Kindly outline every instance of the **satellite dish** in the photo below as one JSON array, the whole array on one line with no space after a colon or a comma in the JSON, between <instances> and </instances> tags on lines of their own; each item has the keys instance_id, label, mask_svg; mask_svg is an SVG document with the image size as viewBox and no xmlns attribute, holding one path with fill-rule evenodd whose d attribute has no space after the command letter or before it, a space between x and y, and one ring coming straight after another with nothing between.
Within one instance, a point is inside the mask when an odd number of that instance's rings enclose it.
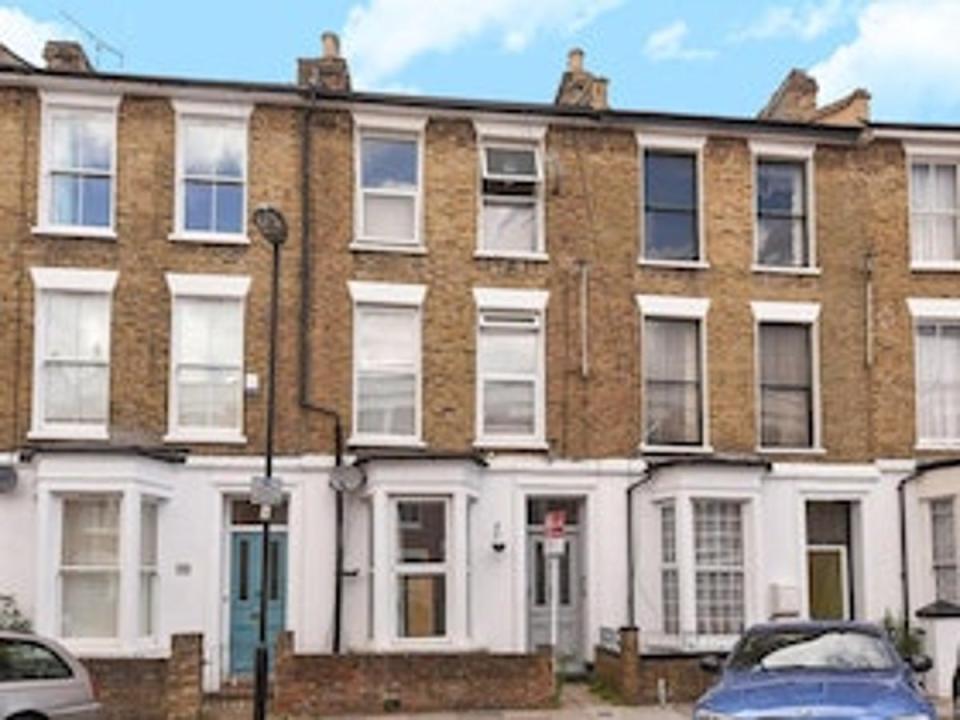
<instances>
[{"instance_id":1,"label":"satellite dish","mask_svg":"<svg viewBox=\"0 0 960 720\"><path fill-rule=\"evenodd\" d=\"M355 492L361 488L366 484L366 475L362 468L355 466L348 466L344 465L332 467L330 475L330 486L337 491Z\"/></svg>"}]
</instances>

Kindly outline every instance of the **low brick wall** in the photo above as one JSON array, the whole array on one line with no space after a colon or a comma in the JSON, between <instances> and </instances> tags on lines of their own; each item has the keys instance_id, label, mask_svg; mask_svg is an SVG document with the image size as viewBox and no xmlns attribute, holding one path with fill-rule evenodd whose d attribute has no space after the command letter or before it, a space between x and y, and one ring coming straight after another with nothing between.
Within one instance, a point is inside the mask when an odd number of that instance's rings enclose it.
<instances>
[{"instance_id":1,"label":"low brick wall","mask_svg":"<svg viewBox=\"0 0 960 720\"><path fill-rule=\"evenodd\" d=\"M316 655L294 654L292 633L284 633L279 640L275 667L273 712L285 717L312 717L325 714L416 712L440 710L458 711L476 709L539 709L552 707L555 700L555 681L550 654L434 653Z\"/></svg>"},{"instance_id":2,"label":"low brick wall","mask_svg":"<svg viewBox=\"0 0 960 720\"><path fill-rule=\"evenodd\" d=\"M622 628L620 632L620 652L600 645L595 648L594 672L597 679L612 689L628 704L655 704L661 701L684 703L694 702L716 682L716 676L702 670L699 665L702 654L642 654L638 652L638 636L636 628Z\"/></svg>"},{"instance_id":3,"label":"low brick wall","mask_svg":"<svg viewBox=\"0 0 960 720\"><path fill-rule=\"evenodd\" d=\"M89 672L98 692L98 697L103 707L103 720L128 720L133 717L142 720L194 720L199 717L202 697L202 635L174 635L171 641L171 654L169 658L83 658L82 662Z\"/></svg>"}]
</instances>

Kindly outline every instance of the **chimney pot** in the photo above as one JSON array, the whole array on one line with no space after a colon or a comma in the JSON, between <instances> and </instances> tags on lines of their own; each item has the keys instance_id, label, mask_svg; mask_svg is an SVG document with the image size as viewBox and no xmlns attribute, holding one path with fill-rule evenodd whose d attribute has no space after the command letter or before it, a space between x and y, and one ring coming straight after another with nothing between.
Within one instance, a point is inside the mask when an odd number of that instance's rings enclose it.
<instances>
[{"instance_id":1,"label":"chimney pot","mask_svg":"<svg viewBox=\"0 0 960 720\"><path fill-rule=\"evenodd\" d=\"M92 73L94 70L81 44L74 41L63 41L51 40L46 43L43 52L43 56L48 70L84 73Z\"/></svg>"},{"instance_id":2,"label":"chimney pot","mask_svg":"<svg viewBox=\"0 0 960 720\"><path fill-rule=\"evenodd\" d=\"M608 83L607 79L586 70L584 64L584 51L580 48L573 48L568 52L566 69L562 76L554 101L556 105L571 107L587 107L597 110L604 110L608 108L608 101L607 97Z\"/></svg>"},{"instance_id":3,"label":"chimney pot","mask_svg":"<svg viewBox=\"0 0 960 720\"><path fill-rule=\"evenodd\" d=\"M322 34L322 49L323 57L327 59L340 58L340 43L338 35L335 32L327 31Z\"/></svg>"},{"instance_id":4,"label":"chimney pot","mask_svg":"<svg viewBox=\"0 0 960 720\"><path fill-rule=\"evenodd\" d=\"M583 72L584 66L584 51L579 48L572 48L568 54L568 71L574 73L579 73Z\"/></svg>"}]
</instances>

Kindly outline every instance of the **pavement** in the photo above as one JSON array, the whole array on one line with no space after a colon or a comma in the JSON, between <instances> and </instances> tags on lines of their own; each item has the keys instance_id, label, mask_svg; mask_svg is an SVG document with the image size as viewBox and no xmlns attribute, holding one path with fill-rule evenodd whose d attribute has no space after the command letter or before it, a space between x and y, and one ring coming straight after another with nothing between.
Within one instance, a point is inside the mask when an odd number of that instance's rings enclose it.
<instances>
[{"instance_id":1,"label":"pavement","mask_svg":"<svg viewBox=\"0 0 960 720\"><path fill-rule=\"evenodd\" d=\"M587 686L581 683L569 683L564 686L560 707L548 710L522 711L483 711L410 714L392 714L388 717L393 720L574 720L594 718L608 720L689 720L692 716L692 707L683 705L675 706L617 706L605 701L592 693ZM358 720L369 716L348 716Z\"/></svg>"}]
</instances>

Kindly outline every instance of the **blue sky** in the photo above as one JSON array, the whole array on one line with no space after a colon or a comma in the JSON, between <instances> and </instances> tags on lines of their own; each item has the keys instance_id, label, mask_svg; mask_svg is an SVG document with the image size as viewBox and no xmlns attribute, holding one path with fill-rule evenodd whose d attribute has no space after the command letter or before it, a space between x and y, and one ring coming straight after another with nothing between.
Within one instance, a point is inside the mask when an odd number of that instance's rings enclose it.
<instances>
[{"instance_id":1,"label":"blue sky","mask_svg":"<svg viewBox=\"0 0 960 720\"><path fill-rule=\"evenodd\" d=\"M0 0L0 41L34 61L48 37L69 35L86 40L62 13L69 14L124 52L123 67L108 53L99 54L100 68L135 73L274 81L293 80L296 57L319 54L319 33L328 28L340 33L357 87L400 92L550 102L570 47L584 47L587 68L611 78L611 105L620 108L753 116L792 66L810 70L820 83L822 103L863 85L873 93L874 119L960 123L960 0L739 0L680 0L670 3L647 0L276 0L271 4L241 0L170 0L147 2L136 0ZM86 42L90 56L97 56L91 42Z\"/></svg>"}]
</instances>

